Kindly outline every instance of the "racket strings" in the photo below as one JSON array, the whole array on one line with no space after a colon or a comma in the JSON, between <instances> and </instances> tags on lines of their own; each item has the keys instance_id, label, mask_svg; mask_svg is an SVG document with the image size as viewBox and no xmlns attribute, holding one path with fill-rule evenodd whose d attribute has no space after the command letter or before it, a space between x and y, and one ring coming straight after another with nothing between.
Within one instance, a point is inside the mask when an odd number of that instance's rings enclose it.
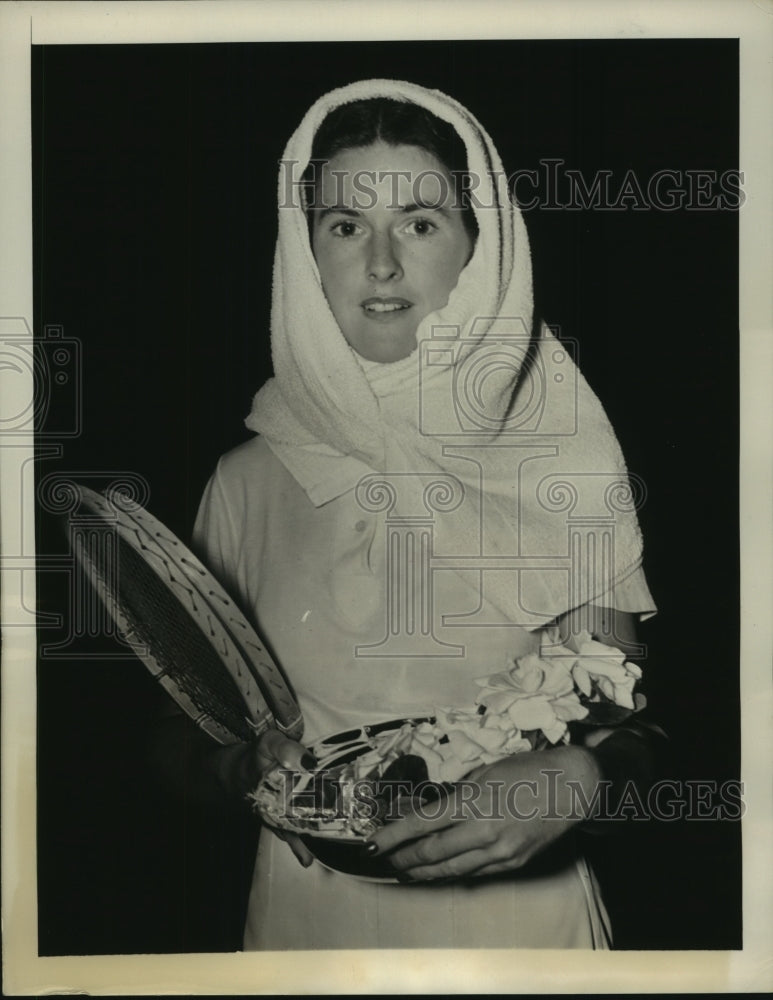
<instances>
[{"instance_id":1,"label":"racket strings","mask_svg":"<svg viewBox=\"0 0 773 1000\"><path fill-rule=\"evenodd\" d=\"M119 602L133 632L138 636L162 669L164 675L184 692L202 713L211 717L240 739L250 741L254 733L245 716L244 699L222 663L221 657L228 655L224 648L219 655L198 629L192 627L190 616L131 546L122 541L120 547ZM200 615L190 590L184 589L195 610ZM216 634L207 615L210 636ZM177 582L170 572L170 580Z\"/></svg>"}]
</instances>

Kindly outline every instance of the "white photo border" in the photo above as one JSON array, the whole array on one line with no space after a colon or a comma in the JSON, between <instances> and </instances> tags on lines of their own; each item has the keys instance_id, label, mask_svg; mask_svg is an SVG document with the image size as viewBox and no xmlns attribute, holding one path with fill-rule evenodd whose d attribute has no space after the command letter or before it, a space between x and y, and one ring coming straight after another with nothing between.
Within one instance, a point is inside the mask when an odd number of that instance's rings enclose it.
<instances>
[{"instance_id":1,"label":"white photo border","mask_svg":"<svg viewBox=\"0 0 773 1000\"><path fill-rule=\"evenodd\" d=\"M98 995L159 994L382 993L743 992L773 989L773 812L771 772L773 757L773 695L771 672L773 434L770 387L773 382L773 324L770 283L773 272L773 142L773 4L768 0L651 0L647 3L551 0L541 2L425 0L418 18L415 1L241 2L72 2L5 3L0 10L0 316L23 316L32 329L32 280L30 58L32 44L267 41L317 40L382 39L739 37L741 84L740 158L746 201L740 214L741 442L742 661L742 769L747 809L743 824L744 949L738 952L554 953L543 951L327 952L276 954L38 957L35 846L35 628L4 629L2 655L2 897L4 986L9 996L82 991ZM19 501L18 470L32 455L32 441L0 448L3 551L34 552L34 523L13 515ZM19 592L18 581L6 574L2 590L3 620L35 594ZM24 537L11 538L23 522ZM24 393L16 377L12 391Z\"/></svg>"}]
</instances>

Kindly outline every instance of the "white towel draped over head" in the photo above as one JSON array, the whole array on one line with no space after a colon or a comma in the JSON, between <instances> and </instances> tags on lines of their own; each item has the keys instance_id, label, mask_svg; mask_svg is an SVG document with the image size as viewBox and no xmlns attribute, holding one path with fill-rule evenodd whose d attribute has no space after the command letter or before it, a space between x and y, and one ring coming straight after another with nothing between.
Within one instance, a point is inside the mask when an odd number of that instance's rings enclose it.
<instances>
[{"instance_id":1,"label":"white towel draped over head","mask_svg":"<svg viewBox=\"0 0 773 1000\"><path fill-rule=\"evenodd\" d=\"M389 517L432 517L434 567L459 572L504 622L535 628L601 595L641 564L641 543L633 494L617 440L603 409L566 350L545 325L534 327L530 252L523 218L510 199L505 172L490 137L466 109L444 94L400 81L366 80L327 93L311 107L287 146L280 166L278 239L275 257L271 329L274 376L256 394L246 426L260 433L317 507L355 487L364 507L373 510L388 493ZM386 365L363 360L349 347L327 303L311 248L299 181L309 163L314 135L327 114L342 103L380 97L416 103L454 126L466 146L468 171L479 181L473 202L479 229L474 251L446 305L423 319L417 330L418 347L407 359Z\"/></svg>"}]
</instances>

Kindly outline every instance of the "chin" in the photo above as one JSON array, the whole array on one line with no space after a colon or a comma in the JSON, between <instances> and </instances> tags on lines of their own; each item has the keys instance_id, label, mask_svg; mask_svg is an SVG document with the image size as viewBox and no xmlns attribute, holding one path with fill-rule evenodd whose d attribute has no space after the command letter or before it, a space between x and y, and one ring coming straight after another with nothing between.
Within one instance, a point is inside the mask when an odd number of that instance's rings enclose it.
<instances>
[{"instance_id":1,"label":"chin","mask_svg":"<svg viewBox=\"0 0 773 1000\"><path fill-rule=\"evenodd\" d=\"M380 343L369 343L360 345L352 344L355 351L363 358L370 361L385 364L398 362L410 356L417 349L417 340L413 335L410 340L402 340L398 342L385 339Z\"/></svg>"}]
</instances>

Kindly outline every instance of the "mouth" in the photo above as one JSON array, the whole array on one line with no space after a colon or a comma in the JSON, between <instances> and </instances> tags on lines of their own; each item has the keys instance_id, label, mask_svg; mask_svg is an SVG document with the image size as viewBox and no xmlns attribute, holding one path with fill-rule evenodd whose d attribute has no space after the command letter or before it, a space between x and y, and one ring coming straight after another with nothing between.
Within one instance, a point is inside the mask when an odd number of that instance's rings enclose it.
<instances>
[{"instance_id":1,"label":"mouth","mask_svg":"<svg viewBox=\"0 0 773 1000\"><path fill-rule=\"evenodd\" d=\"M413 303L408 300L396 297L372 297L365 300L361 303L361 307L369 316L387 316L402 312L412 307Z\"/></svg>"}]
</instances>

